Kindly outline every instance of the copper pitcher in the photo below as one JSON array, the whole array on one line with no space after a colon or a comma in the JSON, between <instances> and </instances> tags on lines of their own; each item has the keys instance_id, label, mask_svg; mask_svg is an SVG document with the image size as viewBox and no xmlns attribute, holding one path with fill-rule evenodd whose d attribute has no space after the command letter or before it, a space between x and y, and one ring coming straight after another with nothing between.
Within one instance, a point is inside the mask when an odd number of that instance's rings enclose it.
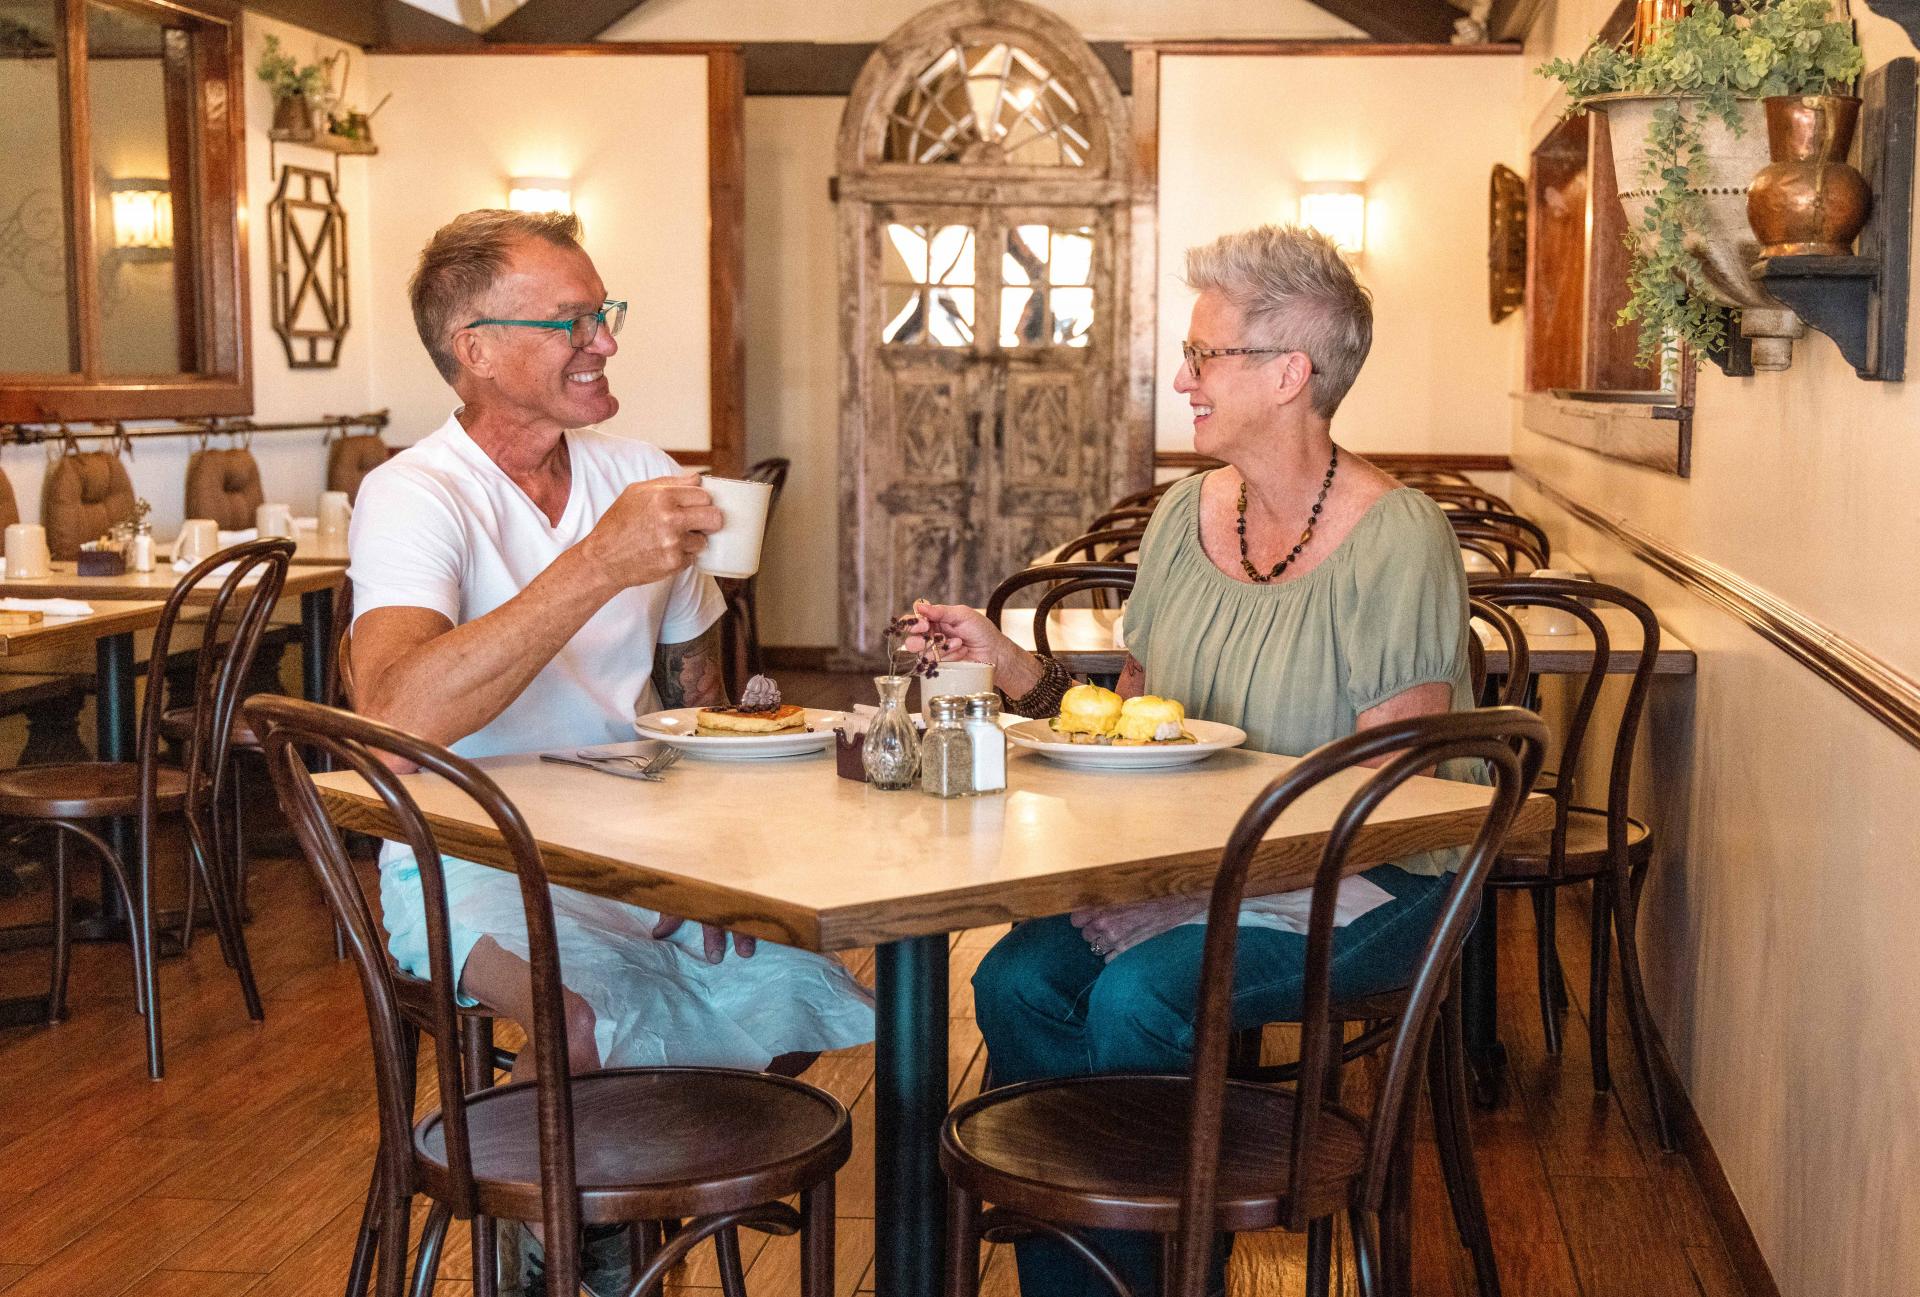
<instances>
[{"instance_id":1,"label":"copper pitcher","mask_svg":"<svg viewBox=\"0 0 1920 1297\"><path fill-rule=\"evenodd\" d=\"M1825 95L1773 96L1764 100L1772 162L1755 176L1748 194L1748 219L1765 257L1796 255L1847 256L1870 211L1871 193L1864 176L1846 161L1862 101L1854 97Z\"/></svg>"}]
</instances>

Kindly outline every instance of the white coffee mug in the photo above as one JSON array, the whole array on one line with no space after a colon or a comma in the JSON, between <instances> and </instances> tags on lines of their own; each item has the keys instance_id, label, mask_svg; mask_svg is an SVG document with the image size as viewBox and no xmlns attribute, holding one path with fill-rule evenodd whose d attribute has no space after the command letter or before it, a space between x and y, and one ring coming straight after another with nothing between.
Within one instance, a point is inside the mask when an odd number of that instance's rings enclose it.
<instances>
[{"instance_id":1,"label":"white coffee mug","mask_svg":"<svg viewBox=\"0 0 1920 1297\"><path fill-rule=\"evenodd\" d=\"M290 504L270 502L259 505L255 512L255 524L258 536L262 539L277 537L290 538L294 537L294 530Z\"/></svg>"},{"instance_id":2,"label":"white coffee mug","mask_svg":"<svg viewBox=\"0 0 1920 1297\"><path fill-rule=\"evenodd\" d=\"M993 689L993 669L991 664L966 661L944 661L939 663L932 677L919 677L920 714L924 722L932 724L926 710L932 698L949 695L968 695L989 692Z\"/></svg>"},{"instance_id":3,"label":"white coffee mug","mask_svg":"<svg viewBox=\"0 0 1920 1297\"><path fill-rule=\"evenodd\" d=\"M1575 615L1561 608L1533 605L1524 608L1524 624L1531 633L1546 636L1563 636L1577 634L1584 627ZM1577 574L1561 569L1537 568L1529 574L1530 578L1551 579L1578 579Z\"/></svg>"},{"instance_id":4,"label":"white coffee mug","mask_svg":"<svg viewBox=\"0 0 1920 1297\"><path fill-rule=\"evenodd\" d=\"M217 521L210 519L189 519L184 521L174 544L173 562L188 565L195 564L212 555L219 547Z\"/></svg>"},{"instance_id":5,"label":"white coffee mug","mask_svg":"<svg viewBox=\"0 0 1920 1297\"><path fill-rule=\"evenodd\" d=\"M318 513L318 535L326 537L340 537L347 533L353 509L346 491L325 491L319 496Z\"/></svg>"},{"instance_id":6,"label":"white coffee mug","mask_svg":"<svg viewBox=\"0 0 1920 1297\"><path fill-rule=\"evenodd\" d=\"M37 524L17 523L6 526L4 534L4 556L6 576L10 579L25 579L42 578L50 575L50 558L45 528Z\"/></svg>"},{"instance_id":7,"label":"white coffee mug","mask_svg":"<svg viewBox=\"0 0 1920 1297\"><path fill-rule=\"evenodd\" d=\"M725 517L723 528L707 535L707 543L695 562L699 570L713 576L742 579L754 576L759 566L766 523L772 500L771 484L708 476L702 476L701 483Z\"/></svg>"}]
</instances>

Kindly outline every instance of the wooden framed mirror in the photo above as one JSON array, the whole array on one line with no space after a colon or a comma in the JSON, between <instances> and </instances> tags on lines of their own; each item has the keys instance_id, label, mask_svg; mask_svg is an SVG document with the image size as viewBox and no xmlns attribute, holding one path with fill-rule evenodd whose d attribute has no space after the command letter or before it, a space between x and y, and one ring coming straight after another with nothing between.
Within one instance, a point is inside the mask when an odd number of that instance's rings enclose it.
<instances>
[{"instance_id":1,"label":"wooden framed mirror","mask_svg":"<svg viewBox=\"0 0 1920 1297\"><path fill-rule=\"evenodd\" d=\"M239 217L244 202L241 10L227 0L10 0L0 11L0 134L0 300L0 420L174 417L252 412L244 244Z\"/></svg>"}]
</instances>

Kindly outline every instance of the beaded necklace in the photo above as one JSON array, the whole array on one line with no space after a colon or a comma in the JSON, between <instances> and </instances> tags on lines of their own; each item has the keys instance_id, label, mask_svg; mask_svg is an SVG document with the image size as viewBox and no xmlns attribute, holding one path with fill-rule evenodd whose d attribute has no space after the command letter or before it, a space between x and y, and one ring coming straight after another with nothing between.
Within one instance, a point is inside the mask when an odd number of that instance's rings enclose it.
<instances>
[{"instance_id":1,"label":"beaded necklace","mask_svg":"<svg viewBox=\"0 0 1920 1297\"><path fill-rule=\"evenodd\" d=\"M1311 540L1324 504L1334 480L1338 461L1338 449L1335 445L1323 484L1299 541L1269 572L1263 575L1251 562L1246 537L1246 515L1248 492L1244 477L1238 493L1236 526L1242 567L1249 579L1257 583L1266 584L1278 578Z\"/></svg>"}]
</instances>

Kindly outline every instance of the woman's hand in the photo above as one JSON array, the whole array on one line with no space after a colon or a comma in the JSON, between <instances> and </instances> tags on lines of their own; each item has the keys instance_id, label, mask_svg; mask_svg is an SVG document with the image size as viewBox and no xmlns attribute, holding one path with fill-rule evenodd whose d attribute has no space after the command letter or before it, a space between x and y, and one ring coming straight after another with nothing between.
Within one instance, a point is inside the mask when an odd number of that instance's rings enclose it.
<instances>
[{"instance_id":1,"label":"woman's hand","mask_svg":"<svg viewBox=\"0 0 1920 1297\"><path fill-rule=\"evenodd\" d=\"M995 684L1011 697L1018 697L1030 691L1040 681L1043 671L1036 657L1018 646L979 611L966 605L938 605L919 599L913 606L914 621L908 628L909 634L901 646L911 652L923 647L929 634L939 633L947 638L947 648L943 656L952 660L988 663L994 667Z\"/></svg>"},{"instance_id":2,"label":"woman's hand","mask_svg":"<svg viewBox=\"0 0 1920 1297\"><path fill-rule=\"evenodd\" d=\"M1073 911L1070 918L1095 953L1108 962L1127 950L1203 914L1207 907L1207 898L1176 896L1121 905Z\"/></svg>"}]
</instances>

